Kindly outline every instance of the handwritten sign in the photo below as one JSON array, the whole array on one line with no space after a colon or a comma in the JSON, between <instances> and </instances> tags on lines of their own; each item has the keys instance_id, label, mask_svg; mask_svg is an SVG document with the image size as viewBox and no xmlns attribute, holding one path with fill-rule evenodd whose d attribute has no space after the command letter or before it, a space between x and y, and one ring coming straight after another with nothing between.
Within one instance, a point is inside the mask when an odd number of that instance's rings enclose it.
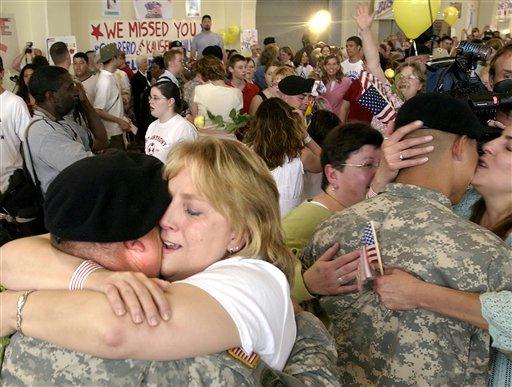
<instances>
[{"instance_id":1,"label":"handwritten sign","mask_svg":"<svg viewBox=\"0 0 512 387\"><path fill-rule=\"evenodd\" d=\"M9 68L12 61L18 54L18 45L16 33L15 22L14 15L10 14L0 14L0 54L2 58L4 64L4 68L7 69Z\"/></svg>"},{"instance_id":2,"label":"handwritten sign","mask_svg":"<svg viewBox=\"0 0 512 387\"><path fill-rule=\"evenodd\" d=\"M152 57L154 53L160 54L168 50L170 42L174 40L181 40L185 46L189 46L193 37L200 32L200 27L198 22L186 20L157 20L146 19L142 20L127 20L117 21L113 20L93 21L90 22L90 37L91 45L97 53L100 48L109 43L115 42L120 50L126 53L127 59L134 68L134 61L137 56L145 56Z\"/></svg>"}]
</instances>

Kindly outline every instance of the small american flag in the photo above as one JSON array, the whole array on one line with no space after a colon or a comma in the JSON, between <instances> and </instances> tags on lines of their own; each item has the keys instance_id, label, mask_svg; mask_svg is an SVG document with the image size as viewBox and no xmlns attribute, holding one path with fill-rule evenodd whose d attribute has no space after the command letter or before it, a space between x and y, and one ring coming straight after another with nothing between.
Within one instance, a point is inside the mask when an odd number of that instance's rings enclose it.
<instances>
[{"instance_id":1,"label":"small american flag","mask_svg":"<svg viewBox=\"0 0 512 387\"><path fill-rule=\"evenodd\" d=\"M384 124L387 124L391 121L395 120L397 114L395 109L387 97L385 89L383 86L381 81L372 74L363 69L360 74L359 79L363 89L359 98L358 102L363 106L379 120Z\"/></svg>"},{"instance_id":2,"label":"small american flag","mask_svg":"<svg viewBox=\"0 0 512 387\"><path fill-rule=\"evenodd\" d=\"M363 231L363 235L361 239L361 243L363 250L364 260L369 264L375 261L377 262L381 276L384 272L378 243L376 236L375 228L373 222L368 222Z\"/></svg>"}]
</instances>

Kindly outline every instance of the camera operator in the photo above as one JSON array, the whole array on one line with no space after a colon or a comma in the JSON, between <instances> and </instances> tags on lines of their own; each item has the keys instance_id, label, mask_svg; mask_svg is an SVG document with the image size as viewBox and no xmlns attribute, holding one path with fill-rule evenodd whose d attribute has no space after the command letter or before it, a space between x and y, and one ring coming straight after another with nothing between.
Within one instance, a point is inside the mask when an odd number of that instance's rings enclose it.
<instances>
[{"instance_id":1,"label":"camera operator","mask_svg":"<svg viewBox=\"0 0 512 387\"><path fill-rule=\"evenodd\" d=\"M490 86L494 88L497 83L504 80L512 79L512 44L511 42L497 51L490 63L489 74L489 80ZM497 110L495 120L490 120L489 125L499 127L503 129L507 126L512 125L512 108L509 107Z\"/></svg>"},{"instance_id":2,"label":"camera operator","mask_svg":"<svg viewBox=\"0 0 512 387\"><path fill-rule=\"evenodd\" d=\"M27 64L33 61L34 57L43 55L41 50L38 48L33 48L33 42L27 42L25 46L20 53L13 60L11 67L14 71L20 72L22 67ZM26 63L22 63L24 59Z\"/></svg>"}]
</instances>

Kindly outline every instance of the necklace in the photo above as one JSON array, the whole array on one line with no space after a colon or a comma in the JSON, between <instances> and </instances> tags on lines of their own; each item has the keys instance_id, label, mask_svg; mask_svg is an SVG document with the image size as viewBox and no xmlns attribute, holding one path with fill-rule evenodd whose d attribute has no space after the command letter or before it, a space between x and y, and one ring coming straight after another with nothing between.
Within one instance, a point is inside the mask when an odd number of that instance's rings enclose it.
<instances>
[{"instance_id":1,"label":"necklace","mask_svg":"<svg viewBox=\"0 0 512 387\"><path fill-rule=\"evenodd\" d=\"M334 212L340 211L349 207L347 206L328 193L329 192L324 191L322 195L323 196L330 199L330 200L332 204L333 205L327 206L334 210Z\"/></svg>"}]
</instances>

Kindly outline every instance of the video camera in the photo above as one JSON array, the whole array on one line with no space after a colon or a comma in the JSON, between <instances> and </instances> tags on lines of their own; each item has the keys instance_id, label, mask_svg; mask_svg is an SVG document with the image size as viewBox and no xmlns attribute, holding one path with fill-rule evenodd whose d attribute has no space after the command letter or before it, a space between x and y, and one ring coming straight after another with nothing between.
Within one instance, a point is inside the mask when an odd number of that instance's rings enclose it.
<instances>
[{"instance_id":1,"label":"video camera","mask_svg":"<svg viewBox=\"0 0 512 387\"><path fill-rule=\"evenodd\" d=\"M457 48L457 54L455 58L443 58L431 61L427 65L427 92L447 92L457 98L465 99L482 123L486 124L488 120L493 119L498 109L503 110L512 109L512 80L504 80L494 85L493 91L488 91L475 71L479 61L488 61L492 52L491 48L481 44L472 43L467 41L462 41ZM500 135L501 129L489 127L484 142Z\"/></svg>"}]
</instances>

